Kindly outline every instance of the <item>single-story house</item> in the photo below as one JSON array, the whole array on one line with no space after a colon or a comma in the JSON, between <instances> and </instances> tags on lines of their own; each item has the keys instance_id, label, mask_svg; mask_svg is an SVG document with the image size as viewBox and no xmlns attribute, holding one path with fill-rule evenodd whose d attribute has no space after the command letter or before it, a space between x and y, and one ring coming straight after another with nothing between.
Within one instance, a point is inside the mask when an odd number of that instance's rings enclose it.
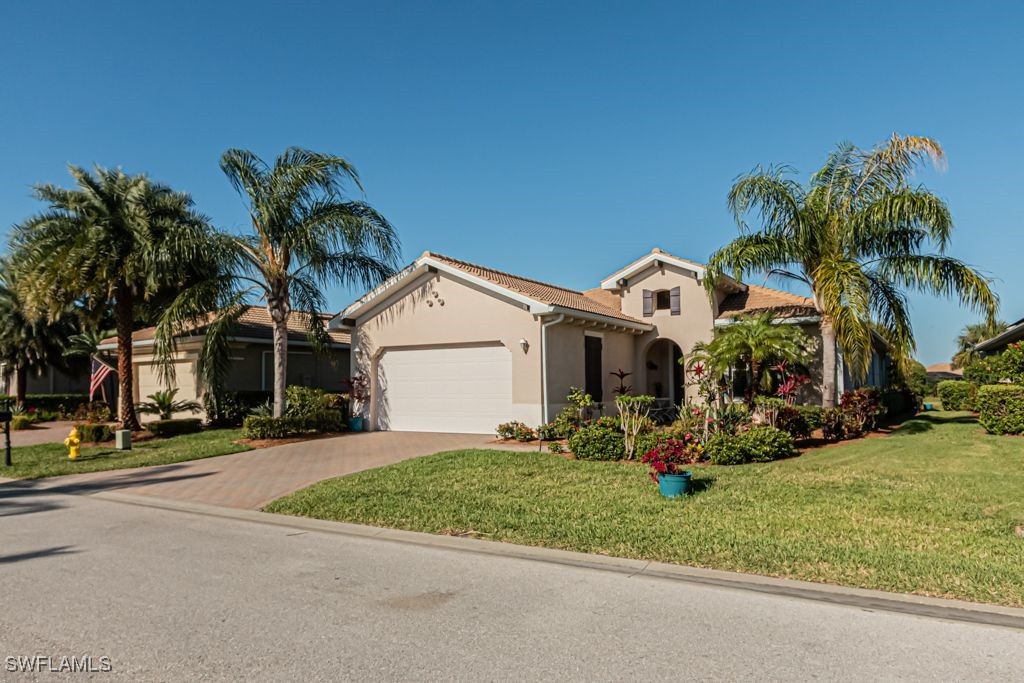
<instances>
[{"instance_id":1,"label":"single-story house","mask_svg":"<svg viewBox=\"0 0 1024 683\"><path fill-rule=\"evenodd\" d=\"M273 330L271 317L264 306L249 306L240 318L231 337L231 366L225 381L225 389L229 391L273 391ZM289 319L288 332L289 346L287 372L288 384L317 387L332 392L341 392L350 368L350 334L343 330L329 330L330 344L326 352L316 354L307 338L305 313L293 312ZM205 338L206 323L199 323L179 336L173 360L178 400L200 400L204 391L198 376L198 356ZM133 358L134 394L136 401L145 401L147 396L168 387L159 379L158 366L153 355L156 332L155 326L136 331L133 335ZM116 338L105 339L99 349L116 352ZM327 322L332 317L325 313L317 313Z\"/></svg>"},{"instance_id":2,"label":"single-story house","mask_svg":"<svg viewBox=\"0 0 1024 683\"><path fill-rule=\"evenodd\" d=\"M951 363L946 362L932 364L926 368L928 379L933 381L954 380L958 380L963 379L963 370L953 368Z\"/></svg>"},{"instance_id":3,"label":"single-story house","mask_svg":"<svg viewBox=\"0 0 1024 683\"><path fill-rule=\"evenodd\" d=\"M710 342L716 327L730 325L739 315L771 310L780 322L799 325L819 341L812 382L801 399L807 402L821 402L821 353L819 320L812 301L806 297L724 278L712 300L702 284L706 266L655 249L602 280L596 289L577 291L428 252L331 319L330 329L351 334L353 376L359 372L369 379L370 399L363 411L370 429L478 433L492 432L497 424L516 419L535 426L552 419L563 407L571 386L583 387L598 403L613 401L620 381L613 373L620 369L631 374L625 381L637 393L649 393L665 403L677 405L694 396L692 387L686 387L679 360L698 342ZM888 367L884 351L873 360L867 384L884 384ZM838 391L854 386L838 359Z\"/></svg>"},{"instance_id":4,"label":"single-story house","mask_svg":"<svg viewBox=\"0 0 1024 683\"><path fill-rule=\"evenodd\" d=\"M987 356L997 354L1003 351L1009 344L1024 341L1024 318L1012 324L1002 333L979 343L975 346L975 350L980 353Z\"/></svg>"},{"instance_id":5,"label":"single-story house","mask_svg":"<svg viewBox=\"0 0 1024 683\"><path fill-rule=\"evenodd\" d=\"M90 368L88 360L69 360L67 368L60 368L49 364L40 372L28 372L26 379L26 394L43 394L87 394L90 382ZM0 394L13 396L16 392L16 376L13 368L4 363L0 363Z\"/></svg>"}]
</instances>

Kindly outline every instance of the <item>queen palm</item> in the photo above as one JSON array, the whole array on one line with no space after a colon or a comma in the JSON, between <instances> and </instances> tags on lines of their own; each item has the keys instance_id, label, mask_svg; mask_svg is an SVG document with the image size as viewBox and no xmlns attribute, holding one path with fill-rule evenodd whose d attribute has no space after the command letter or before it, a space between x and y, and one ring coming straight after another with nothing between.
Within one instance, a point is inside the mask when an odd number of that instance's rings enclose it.
<instances>
[{"instance_id":1,"label":"queen palm","mask_svg":"<svg viewBox=\"0 0 1024 683\"><path fill-rule=\"evenodd\" d=\"M946 202L921 185L911 185L913 171L930 161L938 166L945 158L941 146L930 138L894 135L885 143L867 151L844 143L829 155L824 166L804 186L792 178L788 167L759 168L735 181L727 200L742 234L712 255L706 284L712 288L719 275L729 271L739 277L750 270L800 281L809 287L820 319L823 344L823 404L834 406L836 395L837 346L852 374L863 379L867 373L875 340L882 336L896 359L908 360L916 347L906 297L907 290L957 297L971 308L993 317L999 303L984 275L945 253L954 227ZM749 231L744 221L751 214L761 223L757 230Z\"/></svg>"},{"instance_id":2,"label":"queen palm","mask_svg":"<svg viewBox=\"0 0 1024 683\"><path fill-rule=\"evenodd\" d=\"M961 369L965 367L978 357L975 347L978 343L996 336L1006 330L1009 326L1003 321L973 323L965 326L957 339L957 351L951 362L953 369Z\"/></svg>"},{"instance_id":3,"label":"queen palm","mask_svg":"<svg viewBox=\"0 0 1024 683\"><path fill-rule=\"evenodd\" d=\"M251 229L243 234L219 234L209 247L226 267L221 276L189 289L169 308L161 337L172 338L173 321L190 317L196 320L212 309L221 312L207 329L206 342L200 357L200 374L209 388L217 388L226 369L227 341L230 330L247 301L258 300L265 305L273 324L273 414L280 417L285 409L289 321L297 311L313 347L322 349L327 340L323 317L310 314L326 307L325 292L332 285L374 287L395 272L400 250L399 240L391 224L367 203L345 196L350 188L363 192L355 167L342 157L294 147L287 149L270 165L251 152L234 148L222 154L221 169L247 203ZM166 357L170 348L161 346L157 351Z\"/></svg>"},{"instance_id":4,"label":"queen palm","mask_svg":"<svg viewBox=\"0 0 1024 683\"><path fill-rule=\"evenodd\" d=\"M0 262L0 360L13 369L15 377L15 399L18 404L24 404L26 399L27 380L29 372L39 372L51 366L63 366L62 355L66 338L75 331L73 318L69 311L64 311L51 321L43 312L30 308L20 290L15 275L6 262Z\"/></svg>"},{"instance_id":5,"label":"queen palm","mask_svg":"<svg viewBox=\"0 0 1024 683\"><path fill-rule=\"evenodd\" d=\"M194 211L191 197L149 180L145 175L129 175L118 169L95 168L92 173L74 166L68 168L76 184L72 190L43 184L36 187L35 196L49 205L46 210L15 227L11 245L31 304L47 308L51 318L72 302L77 302L87 311L111 311L116 328L119 393L119 421L125 429L139 429L133 393L132 336L134 322L150 301L204 276L205 271L212 267L204 245L208 243L209 229L206 220Z\"/></svg>"},{"instance_id":6,"label":"queen palm","mask_svg":"<svg viewBox=\"0 0 1024 683\"><path fill-rule=\"evenodd\" d=\"M809 354L809 339L797 325L773 322L770 312L761 315L742 317L731 323L716 330L714 339L707 343L698 343L689 361L691 372L695 364L700 363L703 367L702 372L709 372L718 380L724 379L729 372L744 366L749 370L751 380L747 386L746 400L752 404L755 397L764 389L770 389L773 378L771 372L773 365L782 362L798 366L806 364Z\"/></svg>"}]
</instances>

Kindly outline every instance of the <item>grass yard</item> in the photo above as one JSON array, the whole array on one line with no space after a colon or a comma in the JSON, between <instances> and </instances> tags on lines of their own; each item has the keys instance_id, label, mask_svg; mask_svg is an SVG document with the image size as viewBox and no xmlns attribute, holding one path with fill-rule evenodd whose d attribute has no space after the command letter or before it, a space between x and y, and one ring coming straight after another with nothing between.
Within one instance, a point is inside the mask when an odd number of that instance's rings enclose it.
<instances>
[{"instance_id":1,"label":"grass yard","mask_svg":"<svg viewBox=\"0 0 1024 683\"><path fill-rule=\"evenodd\" d=\"M220 429L162 439L153 439L135 443L130 451L119 451L110 446L95 446L82 448L80 457L75 460L68 459L66 447L62 444L44 444L12 448L13 468L0 466L0 477L33 479L61 475L168 464L250 450L250 446L232 443L243 437L240 429Z\"/></svg>"},{"instance_id":2,"label":"grass yard","mask_svg":"<svg viewBox=\"0 0 1024 683\"><path fill-rule=\"evenodd\" d=\"M271 503L267 511L443 534L467 534L486 539L887 590L1024 606L1024 539L1015 534L1015 526L1024 524L1024 438L986 436L968 413L929 413L909 421L894 434L821 449L795 459L760 465L693 468L699 493L685 500L663 500L641 464L573 461L547 454L470 450L443 453L320 483Z\"/></svg>"}]
</instances>

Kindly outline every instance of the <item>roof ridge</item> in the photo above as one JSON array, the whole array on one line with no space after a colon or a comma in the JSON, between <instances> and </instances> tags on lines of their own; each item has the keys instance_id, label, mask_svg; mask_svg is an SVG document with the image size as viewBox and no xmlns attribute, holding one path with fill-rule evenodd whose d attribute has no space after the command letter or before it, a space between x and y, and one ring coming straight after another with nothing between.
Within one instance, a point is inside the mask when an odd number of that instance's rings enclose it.
<instances>
[{"instance_id":1,"label":"roof ridge","mask_svg":"<svg viewBox=\"0 0 1024 683\"><path fill-rule=\"evenodd\" d=\"M525 281L575 294L583 295L584 291L574 289L544 281L504 271L459 259L442 254L426 251L422 256L439 258L475 268L492 272L500 275Z\"/></svg>"},{"instance_id":2,"label":"roof ridge","mask_svg":"<svg viewBox=\"0 0 1024 683\"><path fill-rule=\"evenodd\" d=\"M779 289L751 283L743 283L747 286L756 288L773 293L785 295L801 299L805 301L813 303L813 298Z\"/></svg>"}]
</instances>

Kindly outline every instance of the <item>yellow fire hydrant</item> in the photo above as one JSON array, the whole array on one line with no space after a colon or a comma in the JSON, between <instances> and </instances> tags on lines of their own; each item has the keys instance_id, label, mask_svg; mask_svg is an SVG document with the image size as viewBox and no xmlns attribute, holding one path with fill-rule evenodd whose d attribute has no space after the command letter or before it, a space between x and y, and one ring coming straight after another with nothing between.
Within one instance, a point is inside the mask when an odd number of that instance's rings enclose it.
<instances>
[{"instance_id":1,"label":"yellow fire hydrant","mask_svg":"<svg viewBox=\"0 0 1024 683\"><path fill-rule=\"evenodd\" d=\"M68 459L78 459L80 452L80 447L81 439L77 427L73 427L68 437L64 441L64 445L69 448Z\"/></svg>"}]
</instances>

